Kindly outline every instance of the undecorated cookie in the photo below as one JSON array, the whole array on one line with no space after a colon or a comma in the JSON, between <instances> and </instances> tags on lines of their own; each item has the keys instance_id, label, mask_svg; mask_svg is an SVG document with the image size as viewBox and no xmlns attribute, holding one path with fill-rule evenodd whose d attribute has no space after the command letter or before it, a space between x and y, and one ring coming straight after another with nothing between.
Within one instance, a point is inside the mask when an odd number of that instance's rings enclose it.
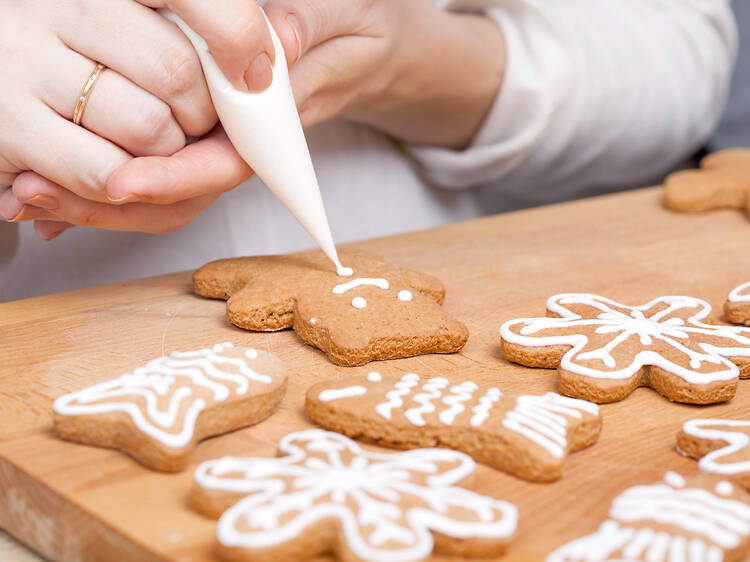
<instances>
[{"instance_id":1,"label":"undecorated cookie","mask_svg":"<svg viewBox=\"0 0 750 562\"><path fill-rule=\"evenodd\" d=\"M204 463L196 470L196 505L205 513L216 516L223 511L217 529L220 556L227 560L256 562L305 559L329 552L346 561L423 560L433 552L473 557L501 555L507 548L517 526L517 509L510 503L490 498L457 486L473 474L475 465L471 458L461 453L443 449L423 449L387 454L364 451L355 442L340 434L319 430L308 430L286 435L279 443L279 458L224 458Z\"/></svg>"},{"instance_id":2,"label":"undecorated cookie","mask_svg":"<svg viewBox=\"0 0 750 562\"><path fill-rule=\"evenodd\" d=\"M546 558L546 562L592 562L608 561L631 562L641 561L648 562L742 562L750 549L750 496L741 488L733 486L729 481L703 475L698 475L686 479L674 472L667 472L662 483L632 487L614 499L607 520L603 522L595 533L573 541L556 550Z\"/></svg>"},{"instance_id":3,"label":"undecorated cookie","mask_svg":"<svg viewBox=\"0 0 750 562\"><path fill-rule=\"evenodd\" d=\"M693 458L699 459L699 468L705 472L722 476L730 479L750 490L750 420L702 419L694 419L686 422L677 437L677 448L680 452Z\"/></svg>"},{"instance_id":4,"label":"undecorated cookie","mask_svg":"<svg viewBox=\"0 0 750 562\"><path fill-rule=\"evenodd\" d=\"M186 467L191 452L202 439L224 433L256 423L270 415L282 400L287 386L286 368L280 359L267 353L223 343L212 348L186 352L174 352L169 356L156 359L130 373L60 397L54 403L54 428L58 435L69 440L92 445L120 449L151 468L163 471L180 471Z\"/></svg>"},{"instance_id":5,"label":"undecorated cookie","mask_svg":"<svg viewBox=\"0 0 750 562\"><path fill-rule=\"evenodd\" d=\"M750 326L750 281L735 288L729 294L724 309L724 315L728 321L737 324L744 324Z\"/></svg>"},{"instance_id":6,"label":"undecorated cookie","mask_svg":"<svg viewBox=\"0 0 750 562\"><path fill-rule=\"evenodd\" d=\"M382 445L404 449L427 447L444 447L464 452L477 460L531 481L553 481L561 476L565 459L569 453L588 447L597 441L601 428L601 418L596 404L549 393L539 396L506 396L497 388L481 388L472 381L451 381L442 377L423 378L414 373L397 376L382 376L375 371L367 375L320 382L307 391L305 409L311 420L327 429L340 432L355 438L362 437Z\"/></svg>"},{"instance_id":7,"label":"undecorated cookie","mask_svg":"<svg viewBox=\"0 0 750 562\"><path fill-rule=\"evenodd\" d=\"M685 170L676 172L667 177L665 184L665 199L667 206L675 210L691 212L704 211L719 208L734 208L745 209L750 215L750 149L734 148L711 154L702 159L699 170Z\"/></svg>"},{"instance_id":8,"label":"undecorated cookie","mask_svg":"<svg viewBox=\"0 0 750 562\"><path fill-rule=\"evenodd\" d=\"M204 297L227 299L227 317L234 324L244 329L256 331L271 331L292 327L305 342L324 351L333 363L345 366L360 365L372 360L397 358L429 353L453 353L462 349L468 338L467 328L440 308L446 293L442 283L431 276L393 266L370 254L341 251L341 259L355 271L351 277L338 276L331 262L319 251L295 254L227 259L210 263L195 272L193 280L196 293Z\"/></svg>"},{"instance_id":9,"label":"undecorated cookie","mask_svg":"<svg viewBox=\"0 0 750 562\"><path fill-rule=\"evenodd\" d=\"M731 399L735 394L738 378L750 378L750 329L703 323L711 311L710 305L699 299L681 296L659 297L642 306L627 306L597 295L572 293L553 296L547 302L548 317L515 319L505 323L500 330L504 352L508 360L528 367L559 368L561 392L569 396L604 403L622 400L640 386L648 386L673 401L697 404L717 403Z\"/></svg>"}]
</instances>

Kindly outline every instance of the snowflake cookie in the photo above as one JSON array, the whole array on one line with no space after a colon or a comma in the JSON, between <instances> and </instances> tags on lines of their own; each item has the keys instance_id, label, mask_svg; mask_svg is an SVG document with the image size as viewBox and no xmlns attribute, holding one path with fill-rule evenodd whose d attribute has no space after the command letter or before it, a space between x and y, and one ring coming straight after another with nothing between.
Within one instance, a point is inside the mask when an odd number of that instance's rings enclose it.
<instances>
[{"instance_id":1,"label":"snowflake cookie","mask_svg":"<svg viewBox=\"0 0 750 562\"><path fill-rule=\"evenodd\" d=\"M372 360L397 358L429 353L453 353L462 349L469 335L466 327L446 313L441 306L446 292L441 282L433 277L387 264L371 254L343 251L340 258L355 271L351 277L341 277L327 258L320 251L295 254L228 259L209 263L195 272L193 279L195 292L203 297L227 299L227 318L242 329L257 331L271 331L292 327L305 342L324 351L333 363L346 366L360 365Z\"/></svg>"},{"instance_id":2,"label":"snowflake cookie","mask_svg":"<svg viewBox=\"0 0 750 562\"><path fill-rule=\"evenodd\" d=\"M734 208L745 209L750 216L750 149L734 148L711 154L702 159L699 170L684 170L673 173L665 180L665 201L668 207L680 211L694 212L722 208Z\"/></svg>"},{"instance_id":3,"label":"snowflake cookie","mask_svg":"<svg viewBox=\"0 0 750 562\"><path fill-rule=\"evenodd\" d=\"M750 281L737 287L730 292L724 307L724 315L728 321L737 324L744 324L750 326Z\"/></svg>"},{"instance_id":4,"label":"snowflake cookie","mask_svg":"<svg viewBox=\"0 0 750 562\"><path fill-rule=\"evenodd\" d=\"M569 453L588 447L597 441L601 428L601 418L596 404L551 393L539 396L506 396L497 388L481 388L473 381L451 381L443 377L423 378L413 372L400 376L384 376L374 371L367 375L320 382L308 389L305 408L310 419L325 428L355 437L363 437L382 445L404 449L439 446L461 451L482 462L532 481L553 481L561 476L565 459Z\"/></svg>"},{"instance_id":5,"label":"snowflake cookie","mask_svg":"<svg viewBox=\"0 0 750 562\"><path fill-rule=\"evenodd\" d=\"M256 423L272 413L283 398L287 384L286 368L280 359L267 353L223 343L212 348L186 352L174 352L170 356L157 358L133 372L60 397L54 403L54 429L59 436L72 441L93 445L120 449L152 468L164 471L179 471L186 467L191 452L200 440Z\"/></svg>"},{"instance_id":6,"label":"snowflake cookie","mask_svg":"<svg viewBox=\"0 0 750 562\"><path fill-rule=\"evenodd\" d=\"M553 296L547 301L548 317L516 319L505 323L500 330L505 357L510 361L531 367L559 368L560 388L564 394L601 403L611 402L623 399L639 386L649 386L671 400L686 403L705 404L729 400L734 396L738 378L750 377L750 329L703 323L711 311L710 305L699 299L681 296L660 297L642 306L627 306L597 295L572 293Z\"/></svg>"},{"instance_id":7,"label":"snowflake cookie","mask_svg":"<svg viewBox=\"0 0 750 562\"><path fill-rule=\"evenodd\" d=\"M699 459L699 468L705 472L723 476L732 480L750 490L750 420L706 419L694 419L686 422L677 437L677 447L678 451L688 456Z\"/></svg>"},{"instance_id":8,"label":"snowflake cookie","mask_svg":"<svg viewBox=\"0 0 750 562\"><path fill-rule=\"evenodd\" d=\"M651 562L742 562L750 549L750 496L741 488L737 488L727 481L703 475L694 476L686 479L674 472L667 472L662 483L637 486L628 489L613 501L608 517L595 533L573 541L556 550L546 558L546 562L596 562L605 561L634 562L638 561Z\"/></svg>"},{"instance_id":9,"label":"snowflake cookie","mask_svg":"<svg viewBox=\"0 0 750 562\"><path fill-rule=\"evenodd\" d=\"M204 463L197 468L195 505L203 512L215 516L225 510L219 519L217 535L221 557L231 560L274 561L305 559L330 551L345 561L374 560L421 561L434 551L467 556L497 556L505 551L516 529L517 509L512 504L487 497L456 486L475 471L475 463L463 453L441 449L419 449L406 452L386 454L364 451L355 442L339 434L318 429L287 434L279 443L279 458L239 458L227 457Z\"/></svg>"}]
</instances>

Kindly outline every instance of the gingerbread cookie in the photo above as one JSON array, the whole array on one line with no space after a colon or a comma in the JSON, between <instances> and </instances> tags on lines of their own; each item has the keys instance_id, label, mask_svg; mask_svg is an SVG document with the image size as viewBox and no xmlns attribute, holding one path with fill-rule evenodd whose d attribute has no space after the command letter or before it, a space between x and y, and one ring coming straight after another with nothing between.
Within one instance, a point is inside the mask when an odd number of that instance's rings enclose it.
<instances>
[{"instance_id":1,"label":"gingerbread cookie","mask_svg":"<svg viewBox=\"0 0 750 562\"><path fill-rule=\"evenodd\" d=\"M730 478L747 489L750 489L750 420L697 419L686 422L677 437L677 450L686 455L700 460L699 465L700 469L706 472Z\"/></svg>"},{"instance_id":2,"label":"gingerbread cookie","mask_svg":"<svg viewBox=\"0 0 750 562\"><path fill-rule=\"evenodd\" d=\"M724 312L726 319L730 322L737 324L744 324L750 326L750 281L737 287L730 292L724 307Z\"/></svg>"},{"instance_id":3,"label":"gingerbread cookie","mask_svg":"<svg viewBox=\"0 0 750 562\"><path fill-rule=\"evenodd\" d=\"M516 529L517 509L512 504L487 497L456 486L473 474L476 464L463 453L442 449L419 449L406 452L386 454L365 451L347 437L322 430L307 430L286 435L279 443L279 458L224 458L204 463L196 470L196 503L203 512L215 515L228 508L220 517L217 529L220 556L226 560L268 561L305 559L330 551L342 560L422 560L434 551L465 556L497 556L505 551Z\"/></svg>"},{"instance_id":4,"label":"gingerbread cookie","mask_svg":"<svg viewBox=\"0 0 750 562\"><path fill-rule=\"evenodd\" d=\"M672 401L699 404L715 403L731 399L735 394L738 378L750 377L750 330L701 322L711 313L711 306L703 300L681 296L660 297L642 306L627 306L597 295L572 293L553 296L547 301L548 317L516 319L505 323L500 330L504 352L508 360L529 367L559 368L561 391L566 395L602 403L611 402L623 399L640 386L649 386Z\"/></svg>"},{"instance_id":5,"label":"gingerbread cookie","mask_svg":"<svg viewBox=\"0 0 750 562\"><path fill-rule=\"evenodd\" d=\"M686 479L674 472L667 472L663 482L652 485L632 487L613 500L608 518L595 533L573 541L556 550L546 558L546 562L597 562L609 560L623 562L711 562L715 561L738 562L745 560L750 548L750 495L725 480L700 475Z\"/></svg>"},{"instance_id":6,"label":"gingerbread cookie","mask_svg":"<svg viewBox=\"0 0 750 562\"><path fill-rule=\"evenodd\" d=\"M223 343L208 349L186 352L174 352L169 356L156 359L130 373L60 397L54 403L54 429L62 438L86 444L120 449L152 468L163 471L179 471L186 467L191 452L200 440L256 423L271 414L282 400L287 384L286 369L281 360L270 354L247 348L234 347L231 343Z\"/></svg>"},{"instance_id":7,"label":"gingerbread cookie","mask_svg":"<svg viewBox=\"0 0 750 562\"><path fill-rule=\"evenodd\" d=\"M701 159L700 170L685 170L673 173L665 180L665 199L667 206L675 210L691 212L703 211L720 208L734 208L745 209L750 215L750 149L735 148L713 153Z\"/></svg>"},{"instance_id":8,"label":"gingerbread cookie","mask_svg":"<svg viewBox=\"0 0 750 562\"><path fill-rule=\"evenodd\" d=\"M363 437L384 446L406 449L438 446L458 450L477 460L531 481L553 481L561 476L566 455L596 443L601 429L601 418L596 404L551 393L540 396L507 397L497 388L481 388L472 381L450 381L444 377L422 378L414 372L399 376L383 376L376 372L365 375L321 382L308 389L305 407L310 419L327 429L340 432L354 438Z\"/></svg>"},{"instance_id":9,"label":"gingerbread cookie","mask_svg":"<svg viewBox=\"0 0 750 562\"><path fill-rule=\"evenodd\" d=\"M451 353L459 351L468 339L468 332L465 326L447 314L441 307L445 293L443 285L433 277L387 264L371 254L355 252L340 252L341 258L355 270L349 278L339 276L330 261L319 251L297 254L220 260L206 265L194 273L193 280L196 293L204 297L228 299L227 316L232 323L244 329L256 331L271 331L292 327L305 342L324 351L333 363L345 366L360 365L372 360L397 358L429 353Z\"/></svg>"}]
</instances>

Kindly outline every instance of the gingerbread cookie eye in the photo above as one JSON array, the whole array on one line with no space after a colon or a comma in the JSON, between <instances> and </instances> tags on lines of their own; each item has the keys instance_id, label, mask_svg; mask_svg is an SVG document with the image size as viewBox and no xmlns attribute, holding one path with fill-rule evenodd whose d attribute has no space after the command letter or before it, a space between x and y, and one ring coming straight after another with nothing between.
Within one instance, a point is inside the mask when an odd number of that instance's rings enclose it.
<instances>
[{"instance_id":1,"label":"gingerbread cookie eye","mask_svg":"<svg viewBox=\"0 0 750 562\"><path fill-rule=\"evenodd\" d=\"M558 368L560 375L560 388L564 394L601 403L623 399L639 386L649 386L673 401L702 404L725 401L733 397L739 376L750 376L750 330L704 323L712 308L704 301L690 297L678 296L660 297L642 306L627 306L597 295L572 293L553 296L547 302L549 317L516 319L505 323L500 331L506 358L513 362L532 367Z\"/></svg>"},{"instance_id":2,"label":"gingerbread cookie eye","mask_svg":"<svg viewBox=\"0 0 750 562\"><path fill-rule=\"evenodd\" d=\"M737 324L744 324L750 326L750 281L736 287L729 293L724 309L725 316L728 321Z\"/></svg>"},{"instance_id":3,"label":"gingerbread cookie eye","mask_svg":"<svg viewBox=\"0 0 750 562\"><path fill-rule=\"evenodd\" d=\"M61 437L88 444L121 449L150 467L166 471L182 470L187 463L190 452L201 439L256 423L270 414L282 399L286 386L286 370L282 362L274 356L252 349L235 347L229 342L201 350L186 352L174 352L170 356L157 358L132 372L58 398L54 404L54 429Z\"/></svg>"},{"instance_id":4,"label":"gingerbread cookie eye","mask_svg":"<svg viewBox=\"0 0 750 562\"><path fill-rule=\"evenodd\" d=\"M387 454L364 451L346 436L321 430L309 430L286 435L279 443L279 458L226 458L201 464L196 472L196 505L209 514L216 515L222 512L217 529L219 551L229 559L287 560L308 558L332 550L341 560L423 560L436 549L446 554L497 556L505 551L516 529L518 511L512 504L487 497L456 486L474 472L475 466L470 458L458 452L441 449L426 449ZM440 541L435 541L432 534L440 534Z\"/></svg>"},{"instance_id":5,"label":"gingerbread cookie eye","mask_svg":"<svg viewBox=\"0 0 750 562\"><path fill-rule=\"evenodd\" d=\"M227 316L233 324L248 330L267 331L292 327L305 342L324 351L334 363L347 366L360 365L372 360L397 358L427 353L452 353L460 350L469 336L465 327L441 309L445 291L441 283L433 277L387 264L375 256L363 253L341 252L342 258L354 268L354 275L341 278L320 251L298 254L222 260L206 265L194 274L194 287L198 294L213 298L228 298Z\"/></svg>"}]
</instances>

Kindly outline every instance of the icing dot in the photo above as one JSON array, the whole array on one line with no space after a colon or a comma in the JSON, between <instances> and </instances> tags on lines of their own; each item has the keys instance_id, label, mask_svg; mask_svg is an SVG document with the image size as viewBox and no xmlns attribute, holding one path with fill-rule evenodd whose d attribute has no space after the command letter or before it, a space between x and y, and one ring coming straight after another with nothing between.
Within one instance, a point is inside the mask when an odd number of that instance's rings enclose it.
<instances>
[{"instance_id":1,"label":"icing dot","mask_svg":"<svg viewBox=\"0 0 750 562\"><path fill-rule=\"evenodd\" d=\"M734 489L733 485L729 481L723 480L718 482L715 487L715 491L719 494L724 496L728 496L733 493Z\"/></svg>"},{"instance_id":2,"label":"icing dot","mask_svg":"<svg viewBox=\"0 0 750 562\"><path fill-rule=\"evenodd\" d=\"M354 297L352 300L352 306L359 309L364 309L367 305L367 300L362 297L357 296L359 297Z\"/></svg>"},{"instance_id":3,"label":"icing dot","mask_svg":"<svg viewBox=\"0 0 750 562\"><path fill-rule=\"evenodd\" d=\"M337 273L339 276L346 277L352 276L354 272L352 268L350 267L346 267L339 265L337 267Z\"/></svg>"},{"instance_id":4,"label":"icing dot","mask_svg":"<svg viewBox=\"0 0 750 562\"><path fill-rule=\"evenodd\" d=\"M407 290L401 290L398 294L398 299L402 301L406 301L407 302L412 300L413 296L411 292Z\"/></svg>"},{"instance_id":5,"label":"icing dot","mask_svg":"<svg viewBox=\"0 0 750 562\"><path fill-rule=\"evenodd\" d=\"M675 488L681 488L685 486L685 481L683 477L675 472L669 470L664 476L664 482L669 485Z\"/></svg>"},{"instance_id":6,"label":"icing dot","mask_svg":"<svg viewBox=\"0 0 750 562\"><path fill-rule=\"evenodd\" d=\"M218 344L214 345L212 349L216 353L220 353L227 349L233 348L234 346L232 343L228 342Z\"/></svg>"},{"instance_id":7,"label":"icing dot","mask_svg":"<svg viewBox=\"0 0 750 562\"><path fill-rule=\"evenodd\" d=\"M259 355L257 350L252 348L250 348L246 350L245 355L246 358L253 360L257 359Z\"/></svg>"},{"instance_id":8,"label":"icing dot","mask_svg":"<svg viewBox=\"0 0 750 562\"><path fill-rule=\"evenodd\" d=\"M310 317L309 323L313 325L317 324L317 318L313 317L311 319Z\"/></svg>"},{"instance_id":9,"label":"icing dot","mask_svg":"<svg viewBox=\"0 0 750 562\"><path fill-rule=\"evenodd\" d=\"M370 372L367 376L367 379L372 382L379 382L382 380L382 376L377 372L373 371L374 372Z\"/></svg>"}]
</instances>

